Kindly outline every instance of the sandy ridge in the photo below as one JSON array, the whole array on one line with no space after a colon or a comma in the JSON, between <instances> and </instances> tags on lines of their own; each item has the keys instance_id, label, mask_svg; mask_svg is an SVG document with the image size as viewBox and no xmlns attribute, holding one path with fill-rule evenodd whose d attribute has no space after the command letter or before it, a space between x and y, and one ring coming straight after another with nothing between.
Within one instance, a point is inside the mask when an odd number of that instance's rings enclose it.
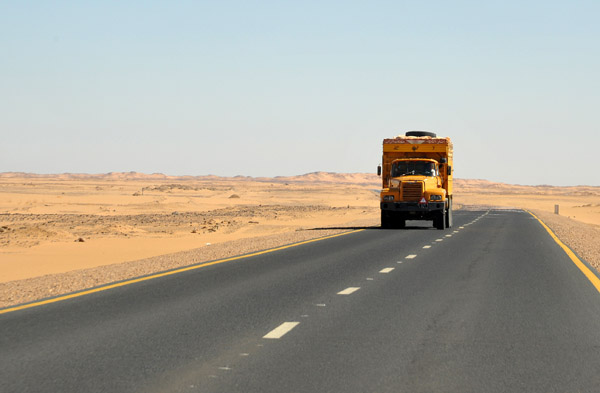
<instances>
[{"instance_id":1,"label":"sandy ridge","mask_svg":"<svg viewBox=\"0 0 600 393\"><path fill-rule=\"evenodd\" d=\"M228 177L212 175L202 175L198 176L186 175L181 176L175 175L167 175L160 173L147 174L136 172L113 172L102 174L69 173L57 174L36 174L20 172L4 172L0 173L0 179L16 179L20 181L24 179L72 180L127 181L146 181L150 180L167 181L250 181L276 183L288 182L303 183L328 183L371 184L378 186L381 182L380 178L375 174L367 173L339 173L318 171L296 176L256 177L237 175L239 176Z\"/></svg>"}]
</instances>

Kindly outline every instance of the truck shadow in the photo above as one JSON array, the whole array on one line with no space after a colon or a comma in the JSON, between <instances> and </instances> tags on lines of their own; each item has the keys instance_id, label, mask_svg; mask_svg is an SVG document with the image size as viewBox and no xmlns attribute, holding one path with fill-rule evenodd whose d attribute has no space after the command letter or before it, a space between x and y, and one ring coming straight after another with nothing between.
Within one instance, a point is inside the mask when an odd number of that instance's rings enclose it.
<instances>
[{"instance_id":1,"label":"truck shadow","mask_svg":"<svg viewBox=\"0 0 600 393\"><path fill-rule=\"evenodd\" d=\"M338 226L336 227L322 227L308 228L305 230L358 230L362 229L367 230L378 230L382 229L381 227L377 226Z\"/></svg>"},{"instance_id":2,"label":"truck shadow","mask_svg":"<svg viewBox=\"0 0 600 393\"><path fill-rule=\"evenodd\" d=\"M309 228L305 229L314 231L321 230L381 230L387 231L400 230L426 230L435 229L430 226L424 227L426 226L410 226L408 225L404 228L383 228L379 226L349 226L327 227L321 227Z\"/></svg>"}]
</instances>

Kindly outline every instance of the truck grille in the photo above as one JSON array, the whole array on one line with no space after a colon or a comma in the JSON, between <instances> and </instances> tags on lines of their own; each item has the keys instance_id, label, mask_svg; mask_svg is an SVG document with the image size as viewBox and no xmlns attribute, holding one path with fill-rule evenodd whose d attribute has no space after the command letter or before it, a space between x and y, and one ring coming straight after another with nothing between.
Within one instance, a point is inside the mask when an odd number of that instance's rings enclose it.
<instances>
[{"instance_id":1,"label":"truck grille","mask_svg":"<svg viewBox=\"0 0 600 393\"><path fill-rule=\"evenodd\" d=\"M423 190L422 182L411 183L403 182L402 185L402 201L418 201L421 199Z\"/></svg>"}]
</instances>

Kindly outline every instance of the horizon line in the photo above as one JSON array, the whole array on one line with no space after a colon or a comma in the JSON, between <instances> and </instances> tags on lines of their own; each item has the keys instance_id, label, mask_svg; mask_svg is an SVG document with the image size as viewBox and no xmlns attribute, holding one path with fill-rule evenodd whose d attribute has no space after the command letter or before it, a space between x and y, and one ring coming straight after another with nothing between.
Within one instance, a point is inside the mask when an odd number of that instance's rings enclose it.
<instances>
[{"instance_id":1,"label":"horizon line","mask_svg":"<svg viewBox=\"0 0 600 393\"><path fill-rule=\"evenodd\" d=\"M0 178L18 177L18 175L45 178L64 176L71 176L83 178L87 177L94 178L108 177L112 175L120 175L123 179L127 179L129 174L130 181L135 176L140 177L136 180L143 180L143 178L160 177L165 179L202 178L232 179L241 178L259 180L293 180L293 178L301 178L306 176L323 174L328 175L370 175L374 177L378 177L375 173L363 172L338 172L320 171L308 172L303 174L293 175L265 176L257 176L243 175L227 176L210 174L198 175L170 175L158 172L149 173L133 171L115 172L115 171L100 173L70 172L56 173L17 172L12 171L0 172ZM501 184L513 186L532 187L553 187L562 188L593 187L600 187L600 185L565 185L539 184L535 185L510 183L479 178L475 179L461 178L454 178L454 180L461 181L482 181L497 184Z\"/></svg>"}]
</instances>

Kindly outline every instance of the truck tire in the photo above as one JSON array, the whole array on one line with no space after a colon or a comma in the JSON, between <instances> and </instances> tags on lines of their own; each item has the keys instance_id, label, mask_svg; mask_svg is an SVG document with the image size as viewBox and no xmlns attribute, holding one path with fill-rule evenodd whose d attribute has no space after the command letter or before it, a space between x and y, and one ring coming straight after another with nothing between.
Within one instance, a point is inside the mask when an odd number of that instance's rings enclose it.
<instances>
[{"instance_id":1,"label":"truck tire","mask_svg":"<svg viewBox=\"0 0 600 393\"><path fill-rule=\"evenodd\" d=\"M384 229L390 229L391 227L391 218L387 213L386 211L382 210L381 211L381 228Z\"/></svg>"},{"instance_id":2,"label":"truck tire","mask_svg":"<svg viewBox=\"0 0 600 393\"><path fill-rule=\"evenodd\" d=\"M453 224L452 209L452 199L449 199L448 204L448 206L446 212L446 227L448 228L452 228Z\"/></svg>"},{"instance_id":3,"label":"truck tire","mask_svg":"<svg viewBox=\"0 0 600 393\"><path fill-rule=\"evenodd\" d=\"M435 228L439 229L437 230L442 230L446 229L446 214L443 210L436 215L436 216L433 222Z\"/></svg>"},{"instance_id":4,"label":"truck tire","mask_svg":"<svg viewBox=\"0 0 600 393\"><path fill-rule=\"evenodd\" d=\"M409 131L405 133L405 136L422 137L426 136L431 137L436 137L436 134L432 132L422 131Z\"/></svg>"}]
</instances>

